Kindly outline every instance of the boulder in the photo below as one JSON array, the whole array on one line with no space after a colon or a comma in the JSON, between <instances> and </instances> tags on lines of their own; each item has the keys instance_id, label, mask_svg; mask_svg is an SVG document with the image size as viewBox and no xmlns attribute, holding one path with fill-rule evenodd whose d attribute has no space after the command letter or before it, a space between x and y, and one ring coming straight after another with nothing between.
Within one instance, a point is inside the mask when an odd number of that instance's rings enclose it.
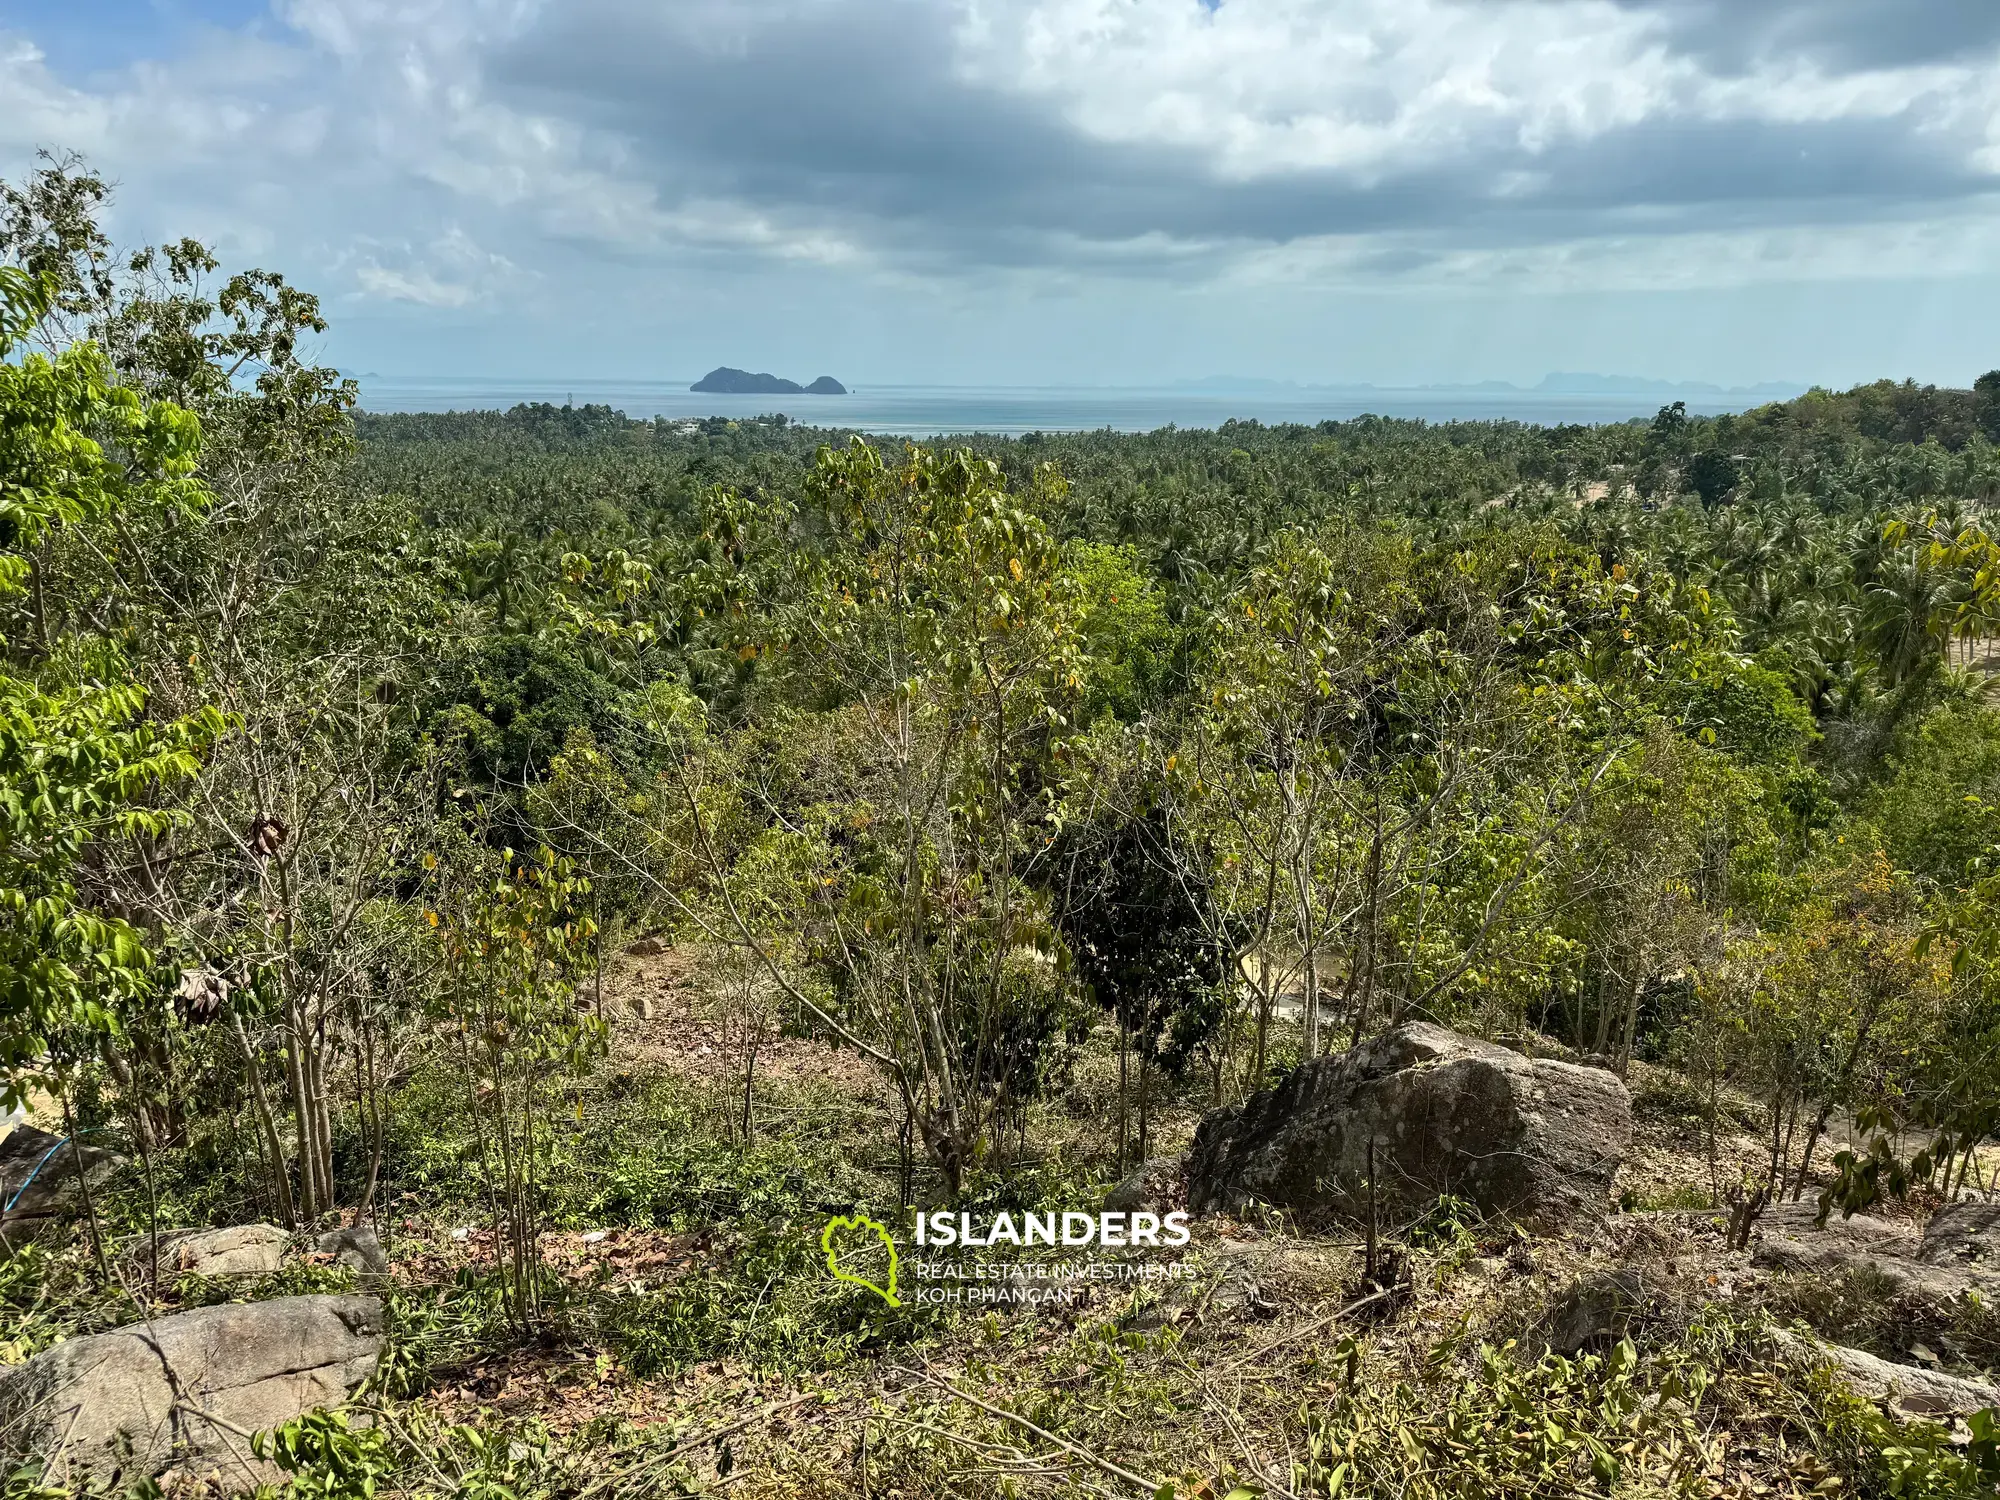
<instances>
[{"instance_id":1,"label":"boulder","mask_svg":"<svg viewBox=\"0 0 2000 1500\"><path fill-rule=\"evenodd\" d=\"M1911 1227L1861 1214L1843 1218L1837 1211L1830 1214L1823 1226L1817 1222L1818 1210L1816 1201L1786 1201L1770 1205L1758 1218L1751 1232L1752 1262L1765 1268L1793 1271L1840 1270L1862 1260L1885 1258L1908 1259L1916 1255L1920 1241Z\"/></svg>"},{"instance_id":2,"label":"boulder","mask_svg":"<svg viewBox=\"0 0 2000 1500\"><path fill-rule=\"evenodd\" d=\"M190 1274L212 1277L260 1275L273 1273L282 1268L291 1239L286 1230L267 1224L251 1224L213 1230L177 1232L160 1236L159 1264L162 1276Z\"/></svg>"},{"instance_id":3,"label":"boulder","mask_svg":"<svg viewBox=\"0 0 2000 1500\"><path fill-rule=\"evenodd\" d=\"M1637 1271L1618 1269L1588 1273L1571 1284L1551 1307L1546 1325L1549 1348L1567 1356L1613 1343L1629 1335L1648 1307L1648 1289L1644 1279Z\"/></svg>"},{"instance_id":4,"label":"boulder","mask_svg":"<svg viewBox=\"0 0 2000 1500\"><path fill-rule=\"evenodd\" d=\"M342 1400L377 1367L383 1324L382 1303L370 1296L304 1296L256 1303L215 1305L64 1342L13 1369L0 1372L0 1426L11 1452L47 1461L47 1483L71 1483L123 1469L126 1480L178 1466L222 1470L230 1488L246 1488L271 1476L251 1455L246 1435Z\"/></svg>"},{"instance_id":5,"label":"boulder","mask_svg":"<svg viewBox=\"0 0 2000 1500\"><path fill-rule=\"evenodd\" d=\"M1127 1213L1142 1211L1162 1213L1184 1208L1188 1199L1181 1157L1161 1157L1147 1161L1117 1184L1106 1196L1103 1206L1106 1211Z\"/></svg>"},{"instance_id":6,"label":"boulder","mask_svg":"<svg viewBox=\"0 0 2000 1500\"><path fill-rule=\"evenodd\" d=\"M0 1256L32 1240L50 1222L80 1210L77 1174L80 1161L85 1179L93 1188L120 1165L124 1159L109 1151L85 1144L80 1150L72 1141L20 1123L0 1138Z\"/></svg>"},{"instance_id":7,"label":"boulder","mask_svg":"<svg viewBox=\"0 0 2000 1500\"><path fill-rule=\"evenodd\" d=\"M1946 1205L1935 1214L1925 1228L1917 1258L1931 1265L1964 1268L1978 1268L2000 1274L2000 1197L1981 1196Z\"/></svg>"},{"instance_id":8,"label":"boulder","mask_svg":"<svg viewBox=\"0 0 2000 1500\"><path fill-rule=\"evenodd\" d=\"M2000 1389L1988 1382L1898 1364L1864 1352L1781 1330L1774 1334L1782 1351L1799 1362L1829 1364L1857 1394L1888 1403L1903 1417L1963 1416L2000 1405Z\"/></svg>"},{"instance_id":9,"label":"boulder","mask_svg":"<svg viewBox=\"0 0 2000 1500\"><path fill-rule=\"evenodd\" d=\"M321 1253L332 1255L337 1264L350 1267L365 1276L380 1276L389 1271L388 1259L373 1228L365 1225L358 1226L336 1229L318 1236L314 1247Z\"/></svg>"},{"instance_id":10,"label":"boulder","mask_svg":"<svg viewBox=\"0 0 2000 1500\"><path fill-rule=\"evenodd\" d=\"M1989 1302L2000 1300L2000 1267L1965 1261L1924 1258L1924 1242L1906 1226L1858 1214L1846 1219L1833 1213L1823 1229L1815 1225L1816 1206L1810 1203L1783 1203L1766 1210L1751 1233L1751 1263L1769 1270L1863 1277L1884 1297L1943 1304L1974 1296ZM1950 1224L1934 1243L1940 1252L1951 1240Z\"/></svg>"},{"instance_id":11,"label":"boulder","mask_svg":"<svg viewBox=\"0 0 2000 1500\"><path fill-rule=\"evenodd\" d=\"M1490 1215L1507 1215L1538 1231L1606 1210L1613 1176L1630 1142L1631 1114L1627 1091L1617 1076L1598 1070L1524 1055L1426 1023L1415 1022L1373 1039L1343 1056L1306 1063L1275 1088L1205 1116L1197 1130L1186 1168L1190 1207L1201 1212L1265 1204L1311 1216L1328 1212L1358 1219L1366 1214L1372 1142L1377 1213L1385 1224L1413 1218L1440 1195L1457 1194Z\"/></svg>"}]
</instances>

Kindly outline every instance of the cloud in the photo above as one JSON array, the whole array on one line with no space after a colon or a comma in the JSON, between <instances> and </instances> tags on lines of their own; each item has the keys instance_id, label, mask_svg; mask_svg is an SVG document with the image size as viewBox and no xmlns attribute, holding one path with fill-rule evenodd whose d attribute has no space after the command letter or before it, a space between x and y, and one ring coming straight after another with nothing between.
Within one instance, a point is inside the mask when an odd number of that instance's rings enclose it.
<instances>
[{"instance_id":1,"label":"cloud","mask_svg":"<svg viewBox=\"0 0 2000 1500\"><path fill-rule=\"evenodd\" d=\"M483 301L527 278L520 268L505 256L481 249L463 230L455 227L424 247L386 246L370 249L357 257L353 275L360 295L410 303L433 308L461 308Z\"/></svg>"},{"instance_id":2,"label":"cloud","mask_svg":"<svg viewBox=\"0 0 2000 1500\"><path fill-rule=\"evenodd\" d=\"M584 266L724 273L758 265L814 267L867 278L965 284L992 277L1284 280L1357 287L1485 277L1497 285L1739 284L1742 279L1912 274L1990 243L2000 176L2000 9L1982 0L1220 0L277 0L270 16L238 29L203 28L176 55L73 77L55 72L29 35L0 39L0 153L16 171L33 145L76 146L121 178L132 220L163 233L188 230L334 278L336 295L446 311L541 296Z\"/></svg>"},{"instance_id":3,"label":"cloud","mask_svg":"<svg viewBox=\"0 0 2000 1500\"><path fill-rule=\"evenodd\" d=\"M814 226L910 267L1089 263L1179 274L1325 236L1424 237L1432 255L1594 239L1811 226L1818 234L1951 211L1982 211L2000 162L2000 27L1968 6L1956 24L1907 27L1886 62L1864 63L1861 42L1895 23L1889 5L1756 5L1727 59L1694 43L1689 18L1704 2L1639 4L1597 0L1235 0L1212 9L1189 0L967 0L955 6L876 0L695 0L665 8L635 0L576 0L540 14L492 56L487 75L496 97L579 121L625 151L624 172L661 194L746 203L772 222ZM1800 240L1795 268L1812 275L1812 245Z\"/></svg>"}]
</instances>

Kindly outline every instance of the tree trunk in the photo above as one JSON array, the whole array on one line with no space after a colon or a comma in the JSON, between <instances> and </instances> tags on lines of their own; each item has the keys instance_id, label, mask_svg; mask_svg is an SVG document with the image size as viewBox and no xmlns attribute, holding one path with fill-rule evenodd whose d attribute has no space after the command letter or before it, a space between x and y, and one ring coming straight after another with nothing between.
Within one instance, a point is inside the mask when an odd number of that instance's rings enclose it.
<instances>
[{"instance_id":1,"label":"tree trunk","mask_svg":"<svg viewBox=\"0 0 2000 1500\"><path fill-rule=\"evenodd\" d=\"M1114 1175L1121 1178L1125 1175L1127 1155L1128 1105L1127 1078L1128 1074L1129 1034L1122 1013L1119 1017L1119 1045L1118 1128L1116 1169Z\"/></svg>"},{"instance_id":2,"label":"tree trunk","mask_svg":"<svg viewBox=\"0 0 2000 1500\"><path fill-rule=\"evenodd\" d=\"M299 1228L299 1221L291 1189L289 1168L273 1110L263 1083L260 1062L251 1044L241 1018L231 1013L235 1032L244 1056L246 1071L250 1081L253 1110L271 1169L278 1216L287 1227Z\"/></svg>"}]
</instances>

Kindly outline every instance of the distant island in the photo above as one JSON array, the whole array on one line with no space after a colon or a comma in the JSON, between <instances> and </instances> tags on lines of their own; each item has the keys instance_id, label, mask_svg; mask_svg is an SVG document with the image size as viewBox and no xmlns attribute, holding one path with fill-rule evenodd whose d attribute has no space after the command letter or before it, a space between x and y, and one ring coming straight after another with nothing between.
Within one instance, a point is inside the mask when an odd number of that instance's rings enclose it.
<instances>
[{"instance_id":1,"label":"distant island","mask_svg":"<svg viewBox=\"0 0 2000 1500\"><path fill-rule=\"evenodd\" d=\"M1175 381L1172 389L1222 394L1304 394L1326 392L1363 394L1417 391L1454 394L1591 395L1663 396L1696 399L1719 397L1758 397L1784 401L1806 393L1806 382L1770 381L1727 387L1709 382L1669 380L1637 376L1554 371L1531 387L1496 378L1467 383L1434 383L1384 386L1367 382L1311 383L1255 377L1217 376Z\"/></svg>"},{"instance_id":2,"label":"distant island","mask_svg":"<svg viewBox=\"0 0 2000 1500\"><path fill-rule=\"evenodd\" d=\"M714 369L690 387L693 392L731 394L790 394L847 395L846 387L830 376L821 376L806 386L766 373L751 373L727 366Z\"/></svg>"}]
</instances>

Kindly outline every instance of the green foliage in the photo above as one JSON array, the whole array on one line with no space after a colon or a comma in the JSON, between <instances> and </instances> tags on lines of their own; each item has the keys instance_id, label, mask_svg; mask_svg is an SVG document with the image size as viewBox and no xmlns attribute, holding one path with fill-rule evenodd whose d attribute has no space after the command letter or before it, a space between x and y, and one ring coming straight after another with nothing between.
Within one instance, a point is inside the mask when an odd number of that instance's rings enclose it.
<instances>
[{"instance_id":1,"label":"green foliage","mask_svg":"<svg viewBox=\"0 0 2000 1500\"><path fill-rule=\"evenodd\" d=\"M346 1413L333 1409L309 1412L270 1431L254 1435L250 1444L254 1456L274 1463L291 1477L284 1492L297 1500L372 1500L381 1482L391 1477L397 1469L387 1431L374 1427L351 1428Z\"/></svg>"},{"instance_id":2,"label":"green foliage","mask_svg":"<svg viewBox=\"0 0 2000 1500\"><path fill-rule=\"evenodd\" d=\"M726 1358L758 1368L793 1372L837 1368L866 1344L872 1349L909 1340L916 1330L936 1321L937 1314L908 1307L892 1309L873 1293L832 1279L818 1244L819 1222L799 1220L754 1224L712 1266L680 1277L659 1289L608 1295L597 1307L598 1325L619 1351L622 1363L642 1377L681 1370L703 1361Z\"/></svg>"},{"instance_id":3,"label":"green foliage","mask_svg":"<svg viewBox=\"0 0 2000 1500\"><path fill-rule=\"evenodd\" d=\"M1800 1492L1954 1497L1988 1493L2000 1466L1992 1415L1976 1417L1973 1441L1961 1447L1934 1423L1892 1421L1821 1372L1805 1380L1779 1378L1755 1329L1712 1310L1675 1339L1642 1350L1627 1339L1602 1354L1531 1359L1512 1347L1459 1350L1449 1338L1434 1348L1421 1384L1371 1378L1365 1363L1351 1366L1344 1393L1323 1406L1303 1410L1307 1455L1293 1470L1297 1493L1330 1497L1393 1492L1410 1498L1609 1494L1706 1495L1728 1450L1718 1432L1748 1433Z\"/></svg>"},{"instance_id":4,"label":"green foliage","mask_svg":"<svg viewBox=\"0 0 2000 1500\"><path fill-rule=\"evenodd\" d=\"M194 774L201 749L224 725L212 710L167 725L141 721L146 692L121 676L117 654L87 641L56 640L38 577L38 557L61 530L139 510L187 511L202 500L192 476L200 429L188 413L113 385L103 357L88 344L72 346L52 361L36 353L0 362L0 607L26 606L27 638L0 636L10 654L29 663L26 676L0 665L0 1107L20 1104L31 1084L47 1084L121 1026L121 1014L148 993L152 959L131 924L92 907L78 886L78 869L91 845L107 839L158 839L182 820L174 810L152 804L155 793ZM10 354L51 304L50 286L0 266L0 357Z\"/></svg>"},{"instance_id":5,"label":"green foliage","mask_svg":"<svg viewBox=\"0 0 2000 1500\"><path fill-rule=\"evenodd\" d=\"M1852 1444L1861 1477L1871 1492L1904 1500L1966 1500L1991 1495L2000 1484L2000 1415L1991 1410L1975 1413L1967 1425L1966 1441L1942 1425L1920 1419L1901 1424L1883 1415L1874 1404L1845 1391L1821 1385L1828 1443Z\"/></svg>"},{"instance_id":6,"label":"green foliage","mask_svg":"<svg viewBox=\"0 0 2000 1500\"><path fill-rule=\"evenodd\" d=\"M145 805L153 789L193 775L199 750L220 725L209 716L164 727L138 722L145 694L129 683L50 693L0 672L0 911L7 919L0 927L0 1107L21 1103L30 1085L53 1082L61 1069L121 1027L121 1013L150 994L152 961L139 933L126 922L86 906L75 871L90 845L105 838L154 838L175 824L175 814Z\"/></svg>"},{"instance_id":7,"label":"green foliage","mask_svg":"<svg viewBox=\"0 0 2000 1500\"><path fill-rule=\"evenodd\" d=\"M1106 712L1125 723L1135 721L1169 686L1179 639L1168 618L1166 592L1146 572L1133 548L1073 542L1064 556L1084 602L1079 627L1087 663L1085 697L1078 718L1087 724Z\"/></svg>"},{"instance_id":8,"label":"green foliage","mask_svg":"<svg viewBox=\"0 0 2000 1500\"><path fill-rule=\"evenodd\" d=\"M832 1140L857 1106L849 1099L786 1098L799 1128L744 1148L715 1129L714 1103L678 1080L621 1073L581 1086L574 1111L554 1110L538 1143L545 1165L542 1214L550 1227L587 1229L618 1225L688 1231L716 1224L765 1221L798 1214L823 1197L849 1186ZM480 1147L465 1111L464 1077L442 1060L413 1078L403 1098L385 1171L392 1185L441 1210L478 1211L482 1187L468 1169Z\"/></svg>"},{"instance_id":9,"label":"green foliage","mask_svg":"<svg viewBox=\"0 0 2000 1500\"><path fill-rule=\"evenodd\" d=\"M2000 1101L2000 722L1974 669L2000 615L2000 549L1977 521L2000 491L2000 374L1963 393L1887 382L1727 416L1560 428L1383 420L877 444L770 418L634 422L603 406L353 418L351 386L301 355L325 321L311 295L183 241L115 259L97 222L104 182L56 161L0 197L0 1103L57 1081L80 1124L131 1155L91 1221L117 1234L266 1213L298 1227L387 1196L398 1216L490 1222L496 1265L393 1294L392 1394L526 1337L602 1341L645 1372L726 1358L794 1372L929 1336L934 1324L813 1274L816 1219L885 1201L887 1154L910 1197L979 1208L1095 1202L1110 1150L1089 1034L1093 989L1136 1042L1141 1144L1160 1090L1175 1113L1241 1096L1284 1066L1414 1016L1684 1072L1648 1078L1641 1111L1708 1150L1712 1179L1661 1200L1712 1203L1740 1170L1729 1134L1766 1134L1758 1172L1780 1191L1823 1187L1828 1125L1851 1114L1876 1134L1834 1161L1827 1209L1965 1179ZM1570 1361L1441 1344L1427 1375L1361 1385L1351 1338L1331 1366L1346 1392L1300 1410L1300 1494L1675 1493L1709 1470L1715 1431L1751 1428L1798 1456L1798 1485L1951 1496L1992 1484L1991 1422L1960 1444L1777 1381L1748 1333L1709 1318L1684 1337ZM442 1426L405 1410L392 1425L316 1416L270 1439L297 1495L576 1493L590 1443L499 1420ZM606 929L683 940L728 1001L710 1017L723 1066L699 1083L602 1068ZM131 1316L137 1306L60 1244L0 1264L9 1360ZM615 1224L688 1238L708 1265L658 1285L571 1282L542 1260L546 1232ZM1169 1423L1187 1395L1147 1363L1181 1346L1114 1328L1083 1333L1061 1357L1121 1422ZM764 1079L759 1055L783 1029L864 1058L882 1087ZM1471 1246L1463 1207L1446 1203L1412 1235L1450 1259ZM891 1444L914 1493L945 1483L946 1464L907 1432ZM1030 1126L1071 1104L1097 1138L1029 1148ZM1824 1292L1822 1314L1895 1345L1850 1290ZM256 1293L346 1285L345 1275L291 1268ZM160 1305L226 1294L184 1281ZM650 1485L673 1468L631 1448Z\"/></svg>"},{"instance_id":10,"label":"green foliage","mask_svg":"<svg viewBox=\"0 0 2000 1500\"><path fill-rule=\"evenodd\" d=\"M1819 735L1811 715L1780 673L1731 656L1708 654L1688 664L1684 675L1668 689L1683 725L1704 743L1717 745L1753 764L1778 769L1792 769Z\"/></svg>"},{"instance_id":11,"label":"green foliage","mask_svg":"<svg viewBox=\"0 0 2000 1500\"><path fill-rule=\"evenodd\" d=\"M481 1183L493 1216L496 1242L505 1245L504 1277L512 1313L525 1330L540 1312L545 1276L538 1244L546 1212L548 1114L559 1098L553 1084L581 1074L603 1048L603 1022L580 1016L571 999L571 980L589 950L594 929L578 905L589 892L569 861L545 849L530 857L467 843L450 850L443 865L433 853L424 862L438 873L434 909L426 913L439 938L438 1018L457 1055Z\"/></svg>"},{"instance_id":12,"label":"green foliage","mask_svg":"<svg viewBox=\"0 0 2000 1500\"><path fill-rule=\"evenodd\" d=\"M90 1273L80 1247L59 1247L33 1242L0 1261L0 1369L22 1363L64 1339L102 1331L129 1322L139 1310L123 1286L109 1285Z\"/></svg>"},{"instance_id":13,"label":"green foliage","mask_svg":"<svg viewBox=\"0 0 2000 1500\"><path fill-rule=\"evenodd\" d=\"M1884 849L1898 866L1947 885L1962 884L1973 861L2000 844L2000 716L1975 701L1943 703L1904 728L1887 759L1887 775L1867 796L1862 813L1882 837Z\"/></svg>"}]
</instances>

